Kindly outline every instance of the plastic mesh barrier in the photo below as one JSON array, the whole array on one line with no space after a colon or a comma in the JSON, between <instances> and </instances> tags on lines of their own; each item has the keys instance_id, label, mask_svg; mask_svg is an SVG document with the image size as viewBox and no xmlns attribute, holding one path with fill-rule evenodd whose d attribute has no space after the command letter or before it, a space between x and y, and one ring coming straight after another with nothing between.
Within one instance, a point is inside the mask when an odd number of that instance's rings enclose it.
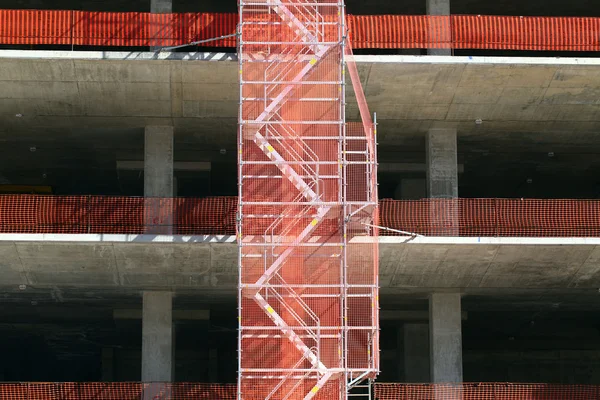
<instances>
[{"instance_id":1,"label":"plastic mesh barrier","mask_svg":"<svg viewBox=\"0 0 600 400\"><path fill-rule=\"evenodd\" d=\"M143 400L145 390L158 394L157 400L235 400L237 395L237 386L233 384L213 384L191 383L159 384L125 383L0 383L0 398L4 400ZM417 385L394 383L376 383L374 387L373 400L535 400L600 400L600 386L574 385L494 383L470 383L457 386L421 384Z\"/></svg>"},{"instance_id":2,"label":"plastic mesh barrier","mask_svg":"<svg viewBox=\"0 0 600 400\"><path fill-rule=\"evenodd\" d=\"M236 197L222 197L198 199L186 198L166 198L162 199L150 198L91 196L49 196L27 195L0 195L0 233L61 233L80 234L91 233L136 234L153 233L157 227L172 227L172 234L191 235L235 235Z\"/></svg>"},{"instance_id":3,"label":"plastic mesh barrier","mask_svg":"<svg viewBox=\"0 0 600 400\"><path fill-rule=\"evenodd\" d=\"M418 385L386 383L387 384L375 384L374 400L596 400L600 399L600 386L568 385L534 384L488 383L473 383L458 385Z\"/></svg>"},{"instance_id":4,"label":"plastic mesh barrier","mask_svg":"<svg viewBox=\"0 0 600 400\"><path fill-rule=\"evenodd\" d=\"M92 233L137 234L149 233L156 226L165 226L168 214L173 213L172 230L173 234L192 235L235 235L237 197L153 199L123 197L75 196L0 195L0 233L66 233L75 234ZM479 199L433 200L414 201L383 200L379 202L380 225L397 230L431 236L440 236L557 237L600 237L600 201L590 200ZM262 234L270 223L265 219L257 219L253 225L247 228L250 234ZM442 219L433 217L442 209L453 218ZM403 233L381 230L380 235L403 236ZM328 230L327 224L316 228L320 235ZM262 212L269 213L269 206L262 206Z\"/></svg>"},{"instance_id":5,"label":"plastic mesh barrier","mask_svg":"<svg viewBox=\"0 0 600 400\"><path fill-rule=\"evenodd\" d=\"M432 48L521 50L586 51L600 51L600 18L556 17L485 16L477 15L431 16L384 15L351 16L347 18L352 45L355 49L370 48ZM167 14L34 10L0 10L0 44L115 46L175 46L236 33L238 15L230 13L193 13ZM236 38L229 38L211 43L215 47L236 47Z\"/></svg>"},{"instance_id":6,"label":"plastic mesh barrier","mask_svg":"<svg viewBox=\"0 0 600 400\"><path fill-rule=\"evenodd\" d=\"M237 385L227 384L179 383L171 384L155 383L157 384L145 383L0 383L0 399L7 400L146 400L150 398L157 400L236 400Z\"/></svg>"}]
</instances>

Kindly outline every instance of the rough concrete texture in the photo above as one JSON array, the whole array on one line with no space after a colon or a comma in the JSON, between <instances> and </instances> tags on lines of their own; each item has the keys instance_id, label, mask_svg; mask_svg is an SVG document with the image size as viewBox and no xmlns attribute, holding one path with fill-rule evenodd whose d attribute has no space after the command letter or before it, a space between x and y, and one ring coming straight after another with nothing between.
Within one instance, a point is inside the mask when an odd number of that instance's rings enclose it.
<instances>
[{"instance_id":1,"label":"rough concrete texture","mask_svg":"<svg viewBox=\"0 0 600 400\"><path fill-rule=\"evenodd\" d=\"M430 296L429 308L430 312L429 323L430 332L429 336L430 344L430 369L431 381L434 383L458 383L463 381L462 352L462 340L461 295L458 293L435 293Z\"/></svg>"},{"instance_id":2,"label":"rough concrete texture","mask_svg":"<svg viewBox=\"0 0 600 400\"><path fill-rule=\"evenodd\" d=\"M432 15L441 16L450 15L450 0L427 0L426 5L426 11L428 15ZM432 31L431 33L433 37L439 37L442 41L449 42L451 41L451 32L448 25L448 30L445 32L439 32L436 30ZM440 56L445 55L451 55L452 51L451 49L428 49L427 52L428 55L436 55Z\"/></svg>"},{"instance_id":3,"label":"rough concrete texture","mask_svg":"<svg viewBox=\"0 0 600 400\"><path fill-rule=\"evenodd\" d=\"M404 341L403 340L404 348L403 354L404 356L404 367L405 375L403 381L407 383L426 383L430 382L430 355L429 328L429 324L411 324L405 323L403 327Z\"/></svg>"},{"instance_id":4,"label":"rough concrete texture","mask_svg":"<svg viewBox=\"0 0 600 400\"><path fill-rule=\"evenodd\" d=\"M429 198L458 198L458 173L457 150L457 134L456 129L430 129L426 135L427 193Z\"/></svg>"},{"instance_id":5,"label":"rough concrete texture","mask_svg":"<svg viewBox=\"0 0 600 400\"><path fill-rule=\"evenodd\" d=\"M172 292L143 292L143 301L142 338L142 381L147 382L169 382L173 380L173 369L174 371L173 358L174 350L173 343L172 296Z\"/></svg>"},{"instance_id":6,"label":"rough concrete texture","mask_svg":"<svg viewBox=\"0 0 600 400\"><path fill-rule=\"evenodd\" d=\"M144 170L144 193L145 197L171 197L174 195L173 186L173 140L174 133L173 127L169 126L150 126L145 128L145 147Z\"/></svg>"},{"instance_id":7,"label":"rough concrete texture","mask_svg":"<svg viewBox=\"0 0 600 400\"><path fill-rule=\"evenodd\" d=\"M171 0L151 0L151 12L154 13L172 13L173 11L173 1Z\"/></svg>"},{"instance_id":8,"label":"rough concrete texture","mask_svg":"<svg viewBox=\"0 0 600 400\"><path fill-rule=\"evenodd\" d=\"M128 243L94 242L19 242L1 241L0 246L0 273L3 277L1 285L14 287L23 284L38 287L71 287L130 288L164 290L176 289L180 290L205 288L207 294L221 293L228 296L234 294L237 282L237 246L233 243L198 243L190 242L170 243L134 242ZM596 290L600 285L600 245L554 245L422 244L409 242L404 244L380 244L380 281L383 295L457 288L477 293L501 290L516 292L535 289L542 293L548 291Z\"/></svg>"},{"instance_id":9,"label":"rough concrete texture","mask_svg":"<svg viewBox=\"0 0 600 400\"><path fill-rule=\"evenodd\" d=\"M172 204L162 202L160 198L168 198L172 197L176 194L174 188L173 161L173 154L174 140L173 127L167 126L151 126L145 128L144 165L144 193L145 197L150 197L145 210L145 217L146 225L150 227L148 233L168 235L172 233L173 217Z\"/></svg>"},{"instance_id":10,"label":"rough concrete texture","mask_svg":"<svg viewBox=\"0 0 600 400\"><path fill-rule=\"evenodd\" d=\"M5 111L0 118L0 136L33 131L60 131L76 125L113 129L143 128L150 125L173 125L179 134L191 133L217 145L235 143L238 104L237 63L225 54L191 54L183 61L180 55L163 55L163 60L137 59L135 53L119 59L92 60L80 59L30 59L0 58L0 104ZM405 58L376 56L357 62L370 108L378 114L380 145L403 145L409 137L421 136L432 128L457 128L460 137L502 137L507 139L526 134L537 135L543 132L574 141L581 135L595 135L599 126L597 116L600 111L597 95L600 90L600 72L596 65L534 65L540 59L530 59L530 64L511 60L512 64L488 63L462 58L443 63L433 63L422 57ZM358 110L354 96L349 92L348 120L358 120ZM209 61L212 57L229 61ZM149 58L158 56L148 53Z\"/></svg>"}]
</instances>

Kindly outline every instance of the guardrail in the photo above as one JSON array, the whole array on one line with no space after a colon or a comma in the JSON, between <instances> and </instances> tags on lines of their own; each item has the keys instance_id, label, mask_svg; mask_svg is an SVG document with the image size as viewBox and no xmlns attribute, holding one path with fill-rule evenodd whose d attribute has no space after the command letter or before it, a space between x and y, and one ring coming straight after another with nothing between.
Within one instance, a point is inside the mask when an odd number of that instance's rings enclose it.
<instances>
[{"instance_id":1,"label":"guardrail","mask_svg":"<svg viewBox=\"0 0 600 400\"><path fill-rule=\"evenodd\" d=\"M588 17L539 17L464 15L441 16L377 15L360 16L349 15L347 20L350 38L354 49L386 49L431 48L518 50L587 51L600 51L600 18ZM157 47L182 45L235 33L238 20L237 15L232 13L195 13L161 14L122 12L108 12L37 10L0 10L0 44L17 45L120 46L130 47L149 46ZM212 42L211 47L236 47L236 37ZM258 19L267 17L258 15Z\"/></svg>"},{"instance_id":2,"label":"guardrail","mask_svg":"<svg viewBox=\"0 0 600 400\"><path fill-rule=\"evenodd\" d=\"M0 195L0 233L63 233L78 234L93 233L116 234L133 234L156 233L165 228L169 234L190 235L235 235L237 206L237 197L187 198L159 198L88 196ZM478 199L425 199L416 201L381 200L379 208L381 225L390 229L379 232L385 236L406 236L406 232L429 236L552 237L600 237L600 201L594 200ZM265 228L258 218L256 224L248 229L248 234L263 234ZM269 210L263 210L263 214L269 214Z\"/></svg>"}]
</instances>

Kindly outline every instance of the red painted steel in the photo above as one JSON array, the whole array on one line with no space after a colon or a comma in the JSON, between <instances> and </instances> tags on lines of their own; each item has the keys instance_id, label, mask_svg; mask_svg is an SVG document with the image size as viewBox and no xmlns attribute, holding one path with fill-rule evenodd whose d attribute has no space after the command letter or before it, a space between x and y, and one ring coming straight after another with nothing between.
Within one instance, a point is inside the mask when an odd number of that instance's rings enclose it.
<instances>
[{"instance_id":1,"label":"red painted steel","mask_svg":"<svg viewBox=\"0 0 600 400\"><path fill-rule=\"evenodd\" d=\"M381 15L353 16L347 17L353 49L443 48L466 49L583 51L600 51L600 18L588 17L535 17L464 15L442 16L408 15ZM0 44L115 46L174 46L236 33L238 16L232 13L192 13L170 14L93 12L85 11L19 10L0 10ZM230 38L211 43L214 47L236 47L236 38Z\"/></svg>"}]
</instances>

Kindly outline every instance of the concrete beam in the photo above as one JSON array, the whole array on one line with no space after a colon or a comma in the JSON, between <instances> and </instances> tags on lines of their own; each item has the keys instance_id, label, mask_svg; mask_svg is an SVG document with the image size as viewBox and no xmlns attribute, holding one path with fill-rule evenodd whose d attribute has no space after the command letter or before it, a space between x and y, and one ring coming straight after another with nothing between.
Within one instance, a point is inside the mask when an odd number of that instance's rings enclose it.
<instances>
[{"instance_id":1,"label":"concrete beam","mask_svg":"<svg viewBox=\"0 0 600 400\"><path fill-rule=\"evenodd\" d=\"M178 321L188 320L189 321L193 320L198 321L205 321L210 320L210 310L172 310L173 320ZM143 318L143 314L142 310L136 309L114 309L113 312L113 319L132 320L138 320Z\"/></svg>"},{"instance_id":2,"label":"concrete beam","mask_svg":"<svg viewBox=\"0 0 600 400\"><path fill-rule=\"evenodd\" d=\"M463 381L462 353L461 294L459 293L435 293L430 296L429 304L430 310L429 338L430 342L430 369L431 379L433 383L459 383Z\"/></svg>"},{"instance_id":3,"label":"concrete beam","mask_svg":"<svg viewBox=\"0 0 600 400\"><path fill-rule=\"evenodd\" d=\"M143 292L143 299L142 342L142 382L171 382L174 377L174 364L173 360L174 356L174 334L172 312L172 292Z\"/></svg>"},{"instance_id":4,"label":"concrete beam","mask_svg":"<svg viewBox=\"0 0 600 400\"><path fill-rule=\"evenodd\" d=\"M209 162L173 162L173 170L178 171L184 171L207 172L211 171L212 163L208 161ZM144 170L145 166L145 162L141 161L116 161L116 170L130 170L135 171Z\"/></svg>"},{"instance_id":5,"label":"concrete beam","mask_svg":"<svg viewBox=\"0 0 600 400\"><path fill-rule=\"evenodd\" d=\"M387 310L380 310L380 320L386 320L409 321L422 321L427 322L429 319L429 315L428 311L422 311L400 310L394 310L391 309ZM462 320L468 320L468 314L465 310L461 314Z\"/></svg>"}]
</instances>

